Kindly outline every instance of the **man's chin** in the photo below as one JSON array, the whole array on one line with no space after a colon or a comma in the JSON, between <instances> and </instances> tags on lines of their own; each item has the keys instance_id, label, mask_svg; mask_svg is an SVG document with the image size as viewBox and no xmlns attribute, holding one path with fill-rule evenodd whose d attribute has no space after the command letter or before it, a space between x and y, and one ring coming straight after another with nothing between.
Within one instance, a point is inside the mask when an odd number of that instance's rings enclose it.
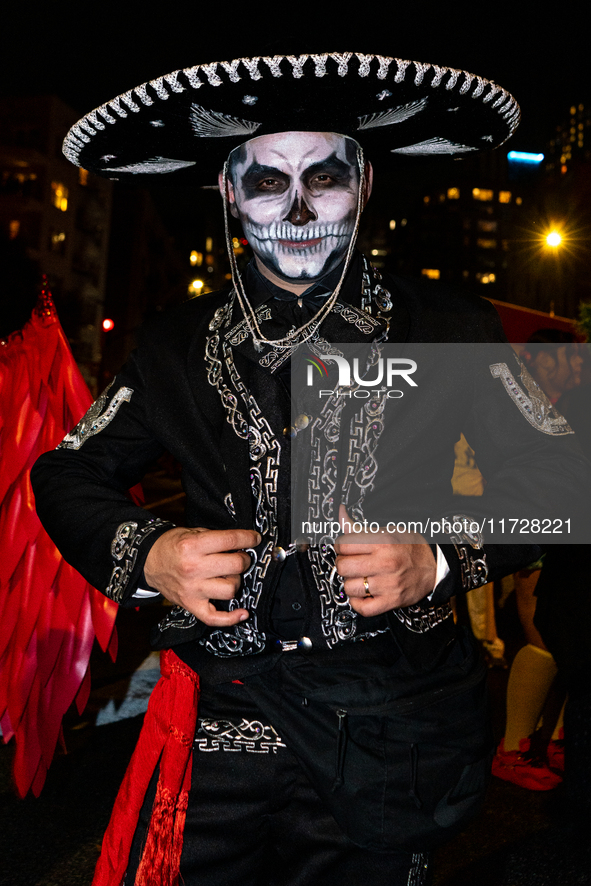
<instances>
[{"instance_id":1,"label":"man's chin","mask_svg":"<svg viewBox=\"0 0 591 886\"><path fill-rule=\"evenodd\" d=\"M299 260L295 257L277 262L271 260L267 257L263 260L258 258L265 266L269 270L279 278L287 283L307 283L311 285L336 267L342 260L342 256L331 257L323 262L312 262L303 258Z\"/></svg>"}]
</instances>

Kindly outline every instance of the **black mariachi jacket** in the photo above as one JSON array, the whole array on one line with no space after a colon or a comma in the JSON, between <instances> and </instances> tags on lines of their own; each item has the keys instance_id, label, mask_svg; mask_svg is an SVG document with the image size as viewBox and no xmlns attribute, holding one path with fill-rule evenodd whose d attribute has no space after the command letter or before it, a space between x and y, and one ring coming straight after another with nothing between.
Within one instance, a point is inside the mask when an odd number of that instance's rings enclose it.
<instances>
[{"instance_id":1,"label":"black mariachi jacket","mask_svg":"<svg viewBox=\"0 0 591 886\"><path fill-rule=\"evenodd\" d=\"M95 586L122 605L138 605L133 595L142 584L144 561L154 540L171 527L130 502L125 493L165 449L182 464L187 526L257 528L264 538L245 577L238 602L252 613L246 622L225 630L207 628L178 606L161 623L154 645L167 647L196 641L219 658L255 655L268 649L272 598L280 576L284 552L294 549L290 535L289 453L292 418L288 393L281 375L282 354L268 348L257 354L235 299L226 291L194 299L174 309L143 334L143 339L123 370L56 451L41 456L32 473L39 517L65 558ZM456 537L442 547L451 570L429 601L373 619L364 619L351 609L334 568L334 550L329 546L313 546L298 556L301 581L308 586L309 616L305 635L324 650L390 630L409 659L433 660L454 634L449 597L534 561L541 551L536 545L493 546L483 549L481 539ZM439 286L388 278L381 286L358 256L352 266L336 306L306 346L325 355L333 342L370 342L387 336L391 342L498 342L504 339L498 316L489 303ZM560 450L562 469L557 482L567 496L576 494L586 469L572 445L572 433L564 421L546 419L545 430L527 416L512 387L483 368L479 379L467 378L464 405L445 432L452 442L445 469L453 471L453 444L463 429L475 449L480 468L494 489L496 476L502 489L521 484L524 458L539 463L539 480L551 474L546 465ZM380 448L371 455L377 465L374 491L386 482L403 484L408 476L413 435L422 435L421 458L427 465L434 452L440 460L441 417L446 415L444 389L436 391L437 409L421 411L420 429L403 423L395 429L398 438L409 442L397 474L396 463L386 458L388 474L380 475ZM270 296L256 308L264 333L273 340L287 332L284 304ZM372 514L372 489L363 490L367 516ZM502 350L498 364L507 366L512 357ZM355 506L355 490L348 492Z\"/></svg>"}]
</instances>

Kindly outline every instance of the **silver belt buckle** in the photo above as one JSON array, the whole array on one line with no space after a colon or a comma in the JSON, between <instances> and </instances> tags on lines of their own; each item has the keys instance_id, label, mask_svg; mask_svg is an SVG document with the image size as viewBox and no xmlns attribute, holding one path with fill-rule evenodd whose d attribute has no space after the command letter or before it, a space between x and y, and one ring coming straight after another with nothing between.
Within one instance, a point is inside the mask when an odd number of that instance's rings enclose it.
<instances>
[{"instance_id":1,"label":"silver belt buckle","mask_svg":"<svg viewBox=\"0 0 591 886\"><path fill-rule=\"evenodd\" d=\"M276 642L282 652L288 652L295 651L299 648L308 649L312 648L312 641L307 637L302 637L296 640L277 640Z\"/></svg>"}]
</instances>

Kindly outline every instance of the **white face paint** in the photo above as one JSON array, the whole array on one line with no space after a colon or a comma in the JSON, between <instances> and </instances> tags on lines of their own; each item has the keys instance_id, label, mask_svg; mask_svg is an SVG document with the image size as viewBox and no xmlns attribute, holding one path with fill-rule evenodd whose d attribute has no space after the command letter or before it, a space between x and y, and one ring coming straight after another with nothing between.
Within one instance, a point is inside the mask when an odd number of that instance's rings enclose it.
<instances>
[{"instance_id":1,"label":"white face paint","mask_svg":"<svg viewBox=\"0 0 591 886\"><path fill-rule=\"evenodd\" d=\"M300 132L286 132L254 138L235 151L231 164L232 187L229 194L234 214L240 218L245 236L259 260L280 278L292 281L313 281L337 266L344 257L354 231L357 207L359 176L356 157L356 143L351 139L332 133Z\"/></svg>"}]
</instances>

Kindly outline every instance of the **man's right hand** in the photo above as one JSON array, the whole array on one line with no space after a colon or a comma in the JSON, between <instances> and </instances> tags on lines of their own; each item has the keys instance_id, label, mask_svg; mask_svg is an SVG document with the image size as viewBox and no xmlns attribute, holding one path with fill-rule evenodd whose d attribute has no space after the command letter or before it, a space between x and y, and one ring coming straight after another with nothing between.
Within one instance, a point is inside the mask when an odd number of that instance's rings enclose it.
<instances>
[{"instance_id":1,"label":"man's right hand","mask_svg":"<svg viewBox=\"0 0 591 886\"><path fill-rule=\"evenodd\" d=\"M211 601L232 599L240 586L242 573L251 566L251 556L243 549L256 547L262 538L256 531L232 529L228 530L215 530L177 527L168 531L159 537L151 548L144 566L144 575L150 586L156 589L168 600L192 613L205 625L222 627L236 624L248 618L249 612L242 608L226 612L217 610Z\"/></svg>"}]
</instances>

